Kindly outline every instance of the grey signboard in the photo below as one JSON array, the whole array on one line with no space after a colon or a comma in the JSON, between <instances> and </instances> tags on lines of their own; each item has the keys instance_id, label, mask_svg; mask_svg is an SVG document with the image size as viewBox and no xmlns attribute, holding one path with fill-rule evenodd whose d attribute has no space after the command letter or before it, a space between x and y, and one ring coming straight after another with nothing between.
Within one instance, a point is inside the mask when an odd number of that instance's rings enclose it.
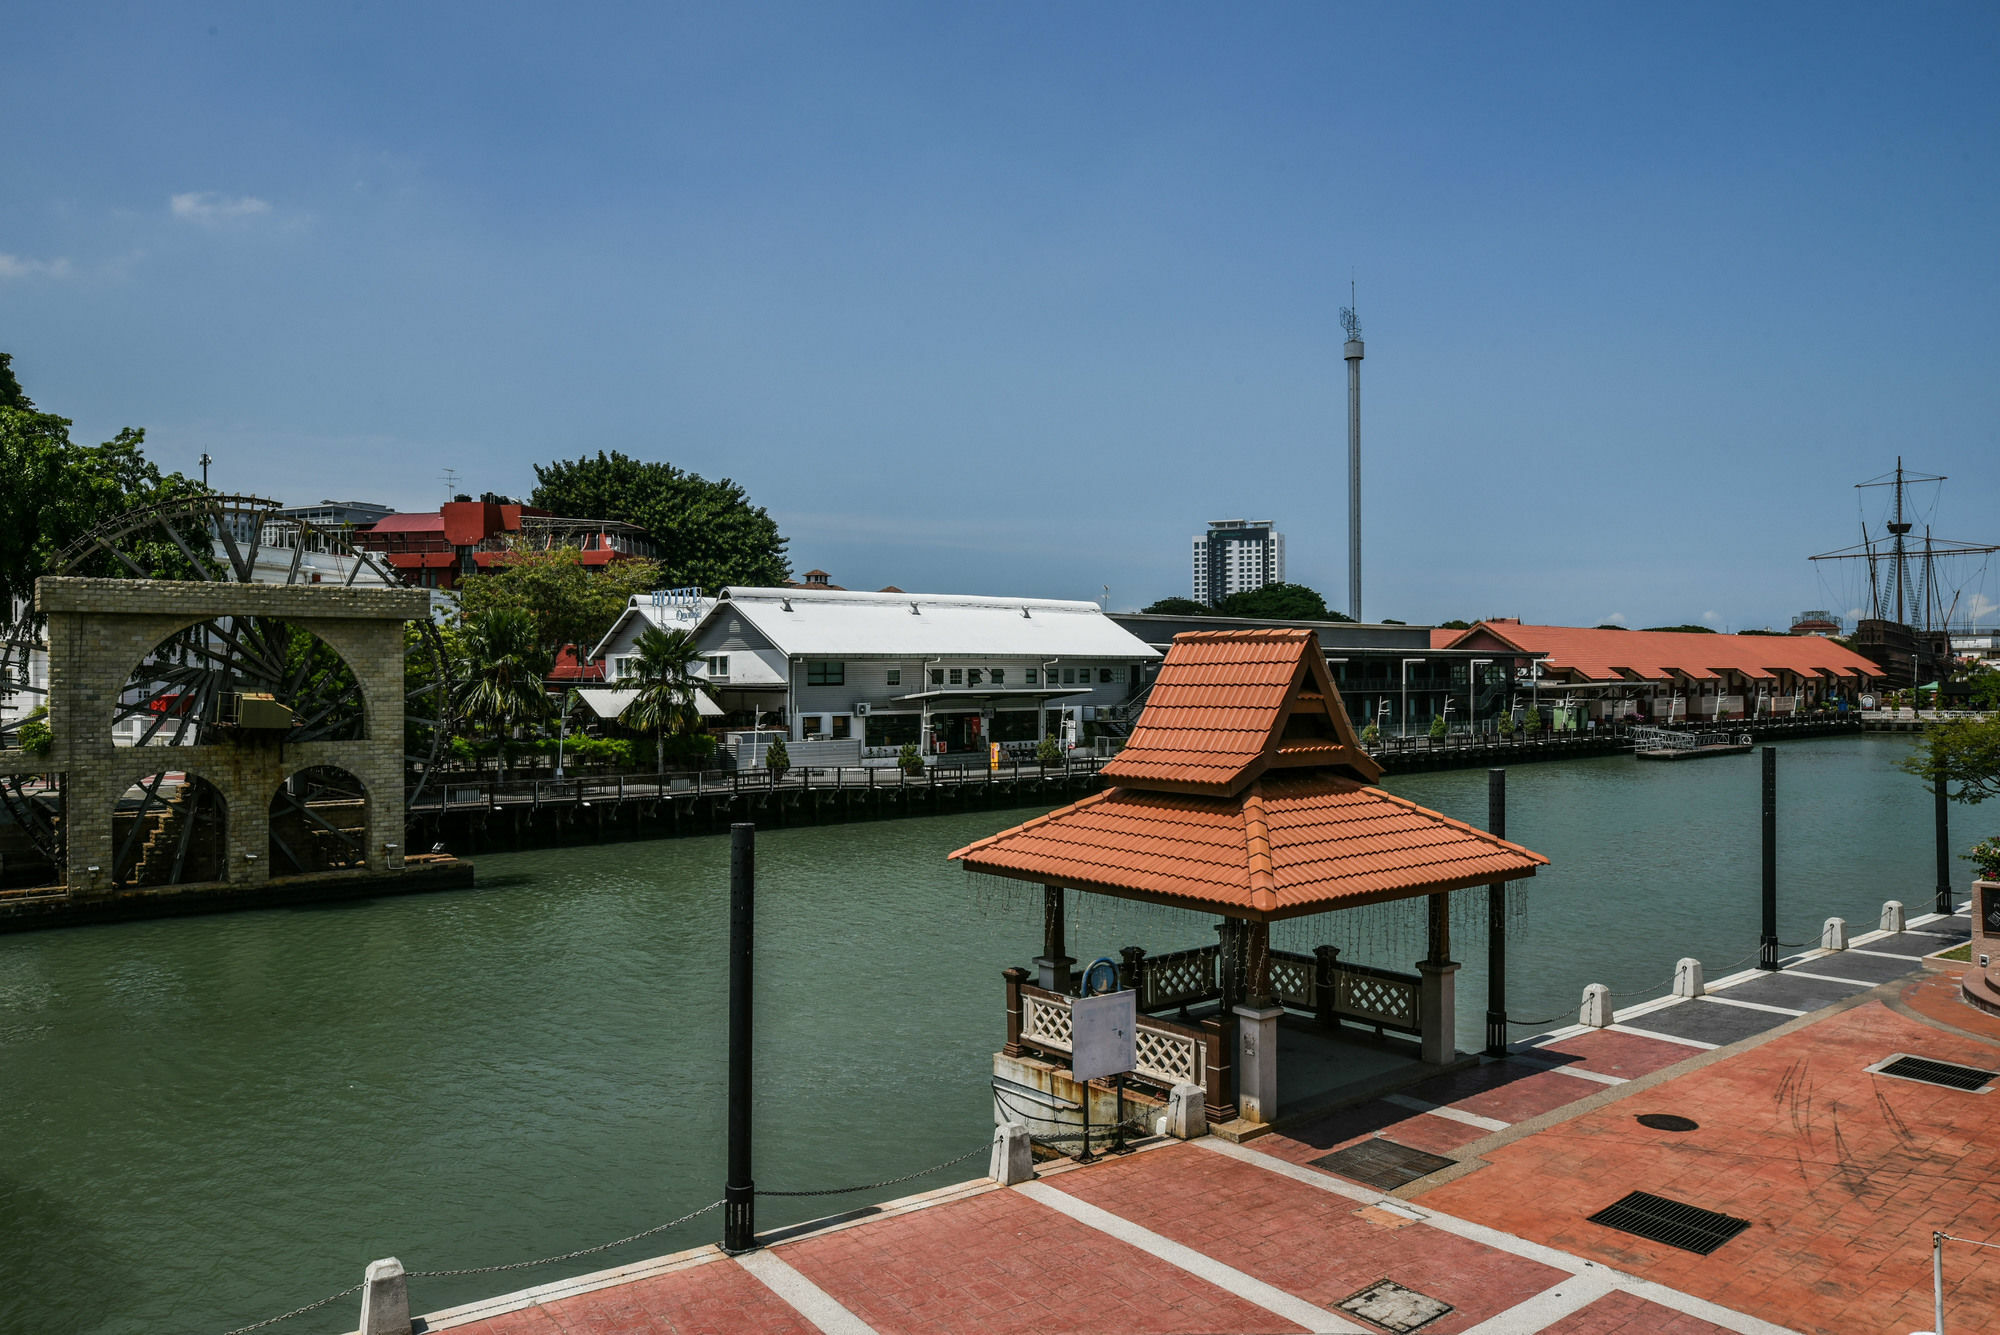
<instances>
[{"instance_id":1,"label":"grey signboard","mask_svg":"<svg viewBox=\"0 0 2000 1335\"><path fill-rule=\"evenodd\" d=\"M1128 989L1098 996L1082 997L1072 1002L1072 1076L1080 1082L1132 1071L1134 1064L1134 1038L1136 1026L1136 994Z\"/></svg>"}]
</instances>

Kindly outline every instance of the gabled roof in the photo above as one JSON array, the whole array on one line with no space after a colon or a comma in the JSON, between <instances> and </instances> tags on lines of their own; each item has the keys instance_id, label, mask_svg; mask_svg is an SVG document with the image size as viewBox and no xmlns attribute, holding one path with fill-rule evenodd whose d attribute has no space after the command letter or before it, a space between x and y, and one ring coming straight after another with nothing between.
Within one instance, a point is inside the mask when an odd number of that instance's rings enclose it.
<instances>
[{"instance_id":1,"label":"gabled roof","mask_svg":"<svg viewBox=\"0 0 2000 1335\"><path fill-rule=\"evenodd\" d=\"M786 655L837 658L1034 657L1046 660L1110 659L1134 662L1159 658L1159 653L1109 618L1095 602L960 595L912 594L830 590L730 587L704 619L698 633L721 621L739 617L751 623L771 645Z\"/></svg>"},{"instance_id":2,"label":"gabled roof","mask_svg":"<svg viewBox=\"0 0 2000 1335\"><path fill-rule=\"evenodd\" d=\"M1266 921L1529 876L1546 858L1368 785L1381 769L1359 746L1314 634L1303 630L1191 632L1176 637L1130 741L1103 773L1118 786L950 854L973 871Z\"/></svg>"},{"instance_id":3,"label":"gabled roof","mask_svg":"<svg viewBox=\"0 0 2000 1335\"><path fill-rule=\"evenodd\" d=\"M1368 783L1381 776L1380 766L1361 749L1329 674L1314 631L1293 629L1186 632L1175 639L1127 744L1102 773L1125 786L1185 792L1232 793L1273 765L1329 767Z\"/></svg>"},{"instance_id":4,"label":"gabled roof","mask_svg":"<svg viewBox=\"0 0 2000 1335\"><path fill-rule=\"evenodd\" d=\"M1783 670L1804 676L1819 674L1847 678L1880 676L1877 666L1857 653L1817 636L1760 636L1548 626L1506 621L1484 621L1459 634L1443 648L1475 647L1493 640L1527 654L1546 654L1545 667L1553 673L1571 673L1590 681L1616 681L1628 673L1645 680L1668 680L1675 672L1700 679L1731 671L1753 679L1766 679Z\"/></svg>"}]
</instances>

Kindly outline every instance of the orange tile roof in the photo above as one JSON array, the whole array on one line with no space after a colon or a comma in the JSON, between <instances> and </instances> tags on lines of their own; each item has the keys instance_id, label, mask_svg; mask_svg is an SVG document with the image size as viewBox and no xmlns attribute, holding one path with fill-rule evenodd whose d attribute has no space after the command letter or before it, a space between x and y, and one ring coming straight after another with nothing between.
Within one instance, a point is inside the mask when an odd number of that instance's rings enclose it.
<instances>
[{"instance_id":1,"label":"orange tile roof","mask_svg":"<svg viewBox=\"0 0 2000 1335\"><path fill-rule=\"evenodd\" d=\"M1380 768L1360 747L1328 673L1315 632L1294 628L1183 633L1175 638L1128 742L1103 773L1120 783L1188 792L1230 793L1272 765L1331 764L1364 781L1379 778Z\"/></svg>"},{"instance_id":2,"label":"orange tile roof","mask_svg":"<svg viewBox=\"0 0 2000 1335\"><path fill-rule=\"evenodd\" d=\"M950 854L972 871L1267 921L1533 875L1547 858L1352 778L1322 773L1276 775L1253 781L1239 798L1113 788Z\"/></svg>"},{"instance_id":3,"label":"orange tile roof","mask_svg":"<svg viewBox=\"0 0 2000 1335\"><path fill-rule=\"evenodd\" d=\"M1860 655L1819 636L1760 636L1604 629L1534 625L1509 622L1482 622L1456 636L1446 647L1474 647L1491 637L1526 653L1546 653L1546 669L1594 681L1616 681L1628 671L1646 680L1665 680L1677 673L1701 679L1731 671L1752 679L1770 679L1783 670L1802 676L1879 677L1879 667Z\"/></svg>"},{"instance_id":4,"label":"orange tile roof","mask_svg":"<svg viewBox=\"0 0 2000 1335\"><path fill-rule=\"evenodd\" d=\"M1381 770L1358 744L1313 632L1298 629L1184 633L1173 642L1132 738L1104 771L1118 786L952 853L969 870L1266 921L1532 875L1546 858L1370 786Z\"/></svg>"}]
</instances>

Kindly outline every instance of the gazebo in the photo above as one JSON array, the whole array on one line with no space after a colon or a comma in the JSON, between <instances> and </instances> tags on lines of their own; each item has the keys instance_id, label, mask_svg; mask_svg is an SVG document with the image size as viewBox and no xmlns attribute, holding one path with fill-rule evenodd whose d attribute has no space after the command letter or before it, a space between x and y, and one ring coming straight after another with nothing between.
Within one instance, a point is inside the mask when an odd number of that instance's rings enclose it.
<instances>
[{"instance_id":1,"label":"gazebo","mask_svg":"<svg viewBox=\"0 0 2000 1335\"><path fill-rule=\"evenodd\" d=\"M1187 633L1175 638L1127 745L1102 772L1115 786L950 854L970 871L1044 886L1044 941L1035 979L1024 969L1009 969L1006 1061L1067 1062L1074 978L1063 940L1066 889L1221 915L1217 944L1153 956L1137 946L1122 950L1121 982L1138 993L1137 1077L1158 1086L1200 1085L1211 1122L1270 1122L1278 1114L1278 1023L1290 1008L1333 1030L1355 1025L1416 1036L1423 1062L1441 1067L1456 1060L1448 892L1532 876L1545 857L1374 787L1382 768L1359 744L1312 631L1264 629ZM1277 920L1428 896L1427 953L1415 976L1340 960L1332 945L1307 955L1271 950L1270 925ZM1188 1008L1210 1002L1214 1012L1193 1019Z\"/></svg>"}]
</instances>

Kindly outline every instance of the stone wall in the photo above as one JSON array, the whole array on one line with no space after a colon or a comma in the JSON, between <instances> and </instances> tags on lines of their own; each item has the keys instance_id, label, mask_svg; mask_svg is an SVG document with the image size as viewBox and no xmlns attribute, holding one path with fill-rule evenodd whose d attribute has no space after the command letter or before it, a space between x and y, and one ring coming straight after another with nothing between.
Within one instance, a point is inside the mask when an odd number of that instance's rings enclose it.
<instances>
[{"instance_id":1,"label":"stone wall","mask_svg":"<svg viewBox=\"0 0 2000 1335\"><path fill-rule=\"evenodd\" d=\"M424 590L45 577L37 583L37 605L47 618L50 667L48 706L54 746L46 757L0 752L0 773L59 773L65 776L67 881L72 894L107 893L113 888L113 810L125 791L141 777L165 770L197 775L215 786L226 802L227 881L253 883L268 879L268 807L284 780L301 769L321 765L343 768L360 780L368 795L367 859L370 870L387 871L385 847L403 841L404 622L429 615L429 597ZM112 722L120 697L138 664L170 634L210 618L253 615L277 618L316 635L348 663L363 695L363 736L360 740L295 743L251 740L188 746L117 747L113 743Z\"/></svg>"}]
</instances>

